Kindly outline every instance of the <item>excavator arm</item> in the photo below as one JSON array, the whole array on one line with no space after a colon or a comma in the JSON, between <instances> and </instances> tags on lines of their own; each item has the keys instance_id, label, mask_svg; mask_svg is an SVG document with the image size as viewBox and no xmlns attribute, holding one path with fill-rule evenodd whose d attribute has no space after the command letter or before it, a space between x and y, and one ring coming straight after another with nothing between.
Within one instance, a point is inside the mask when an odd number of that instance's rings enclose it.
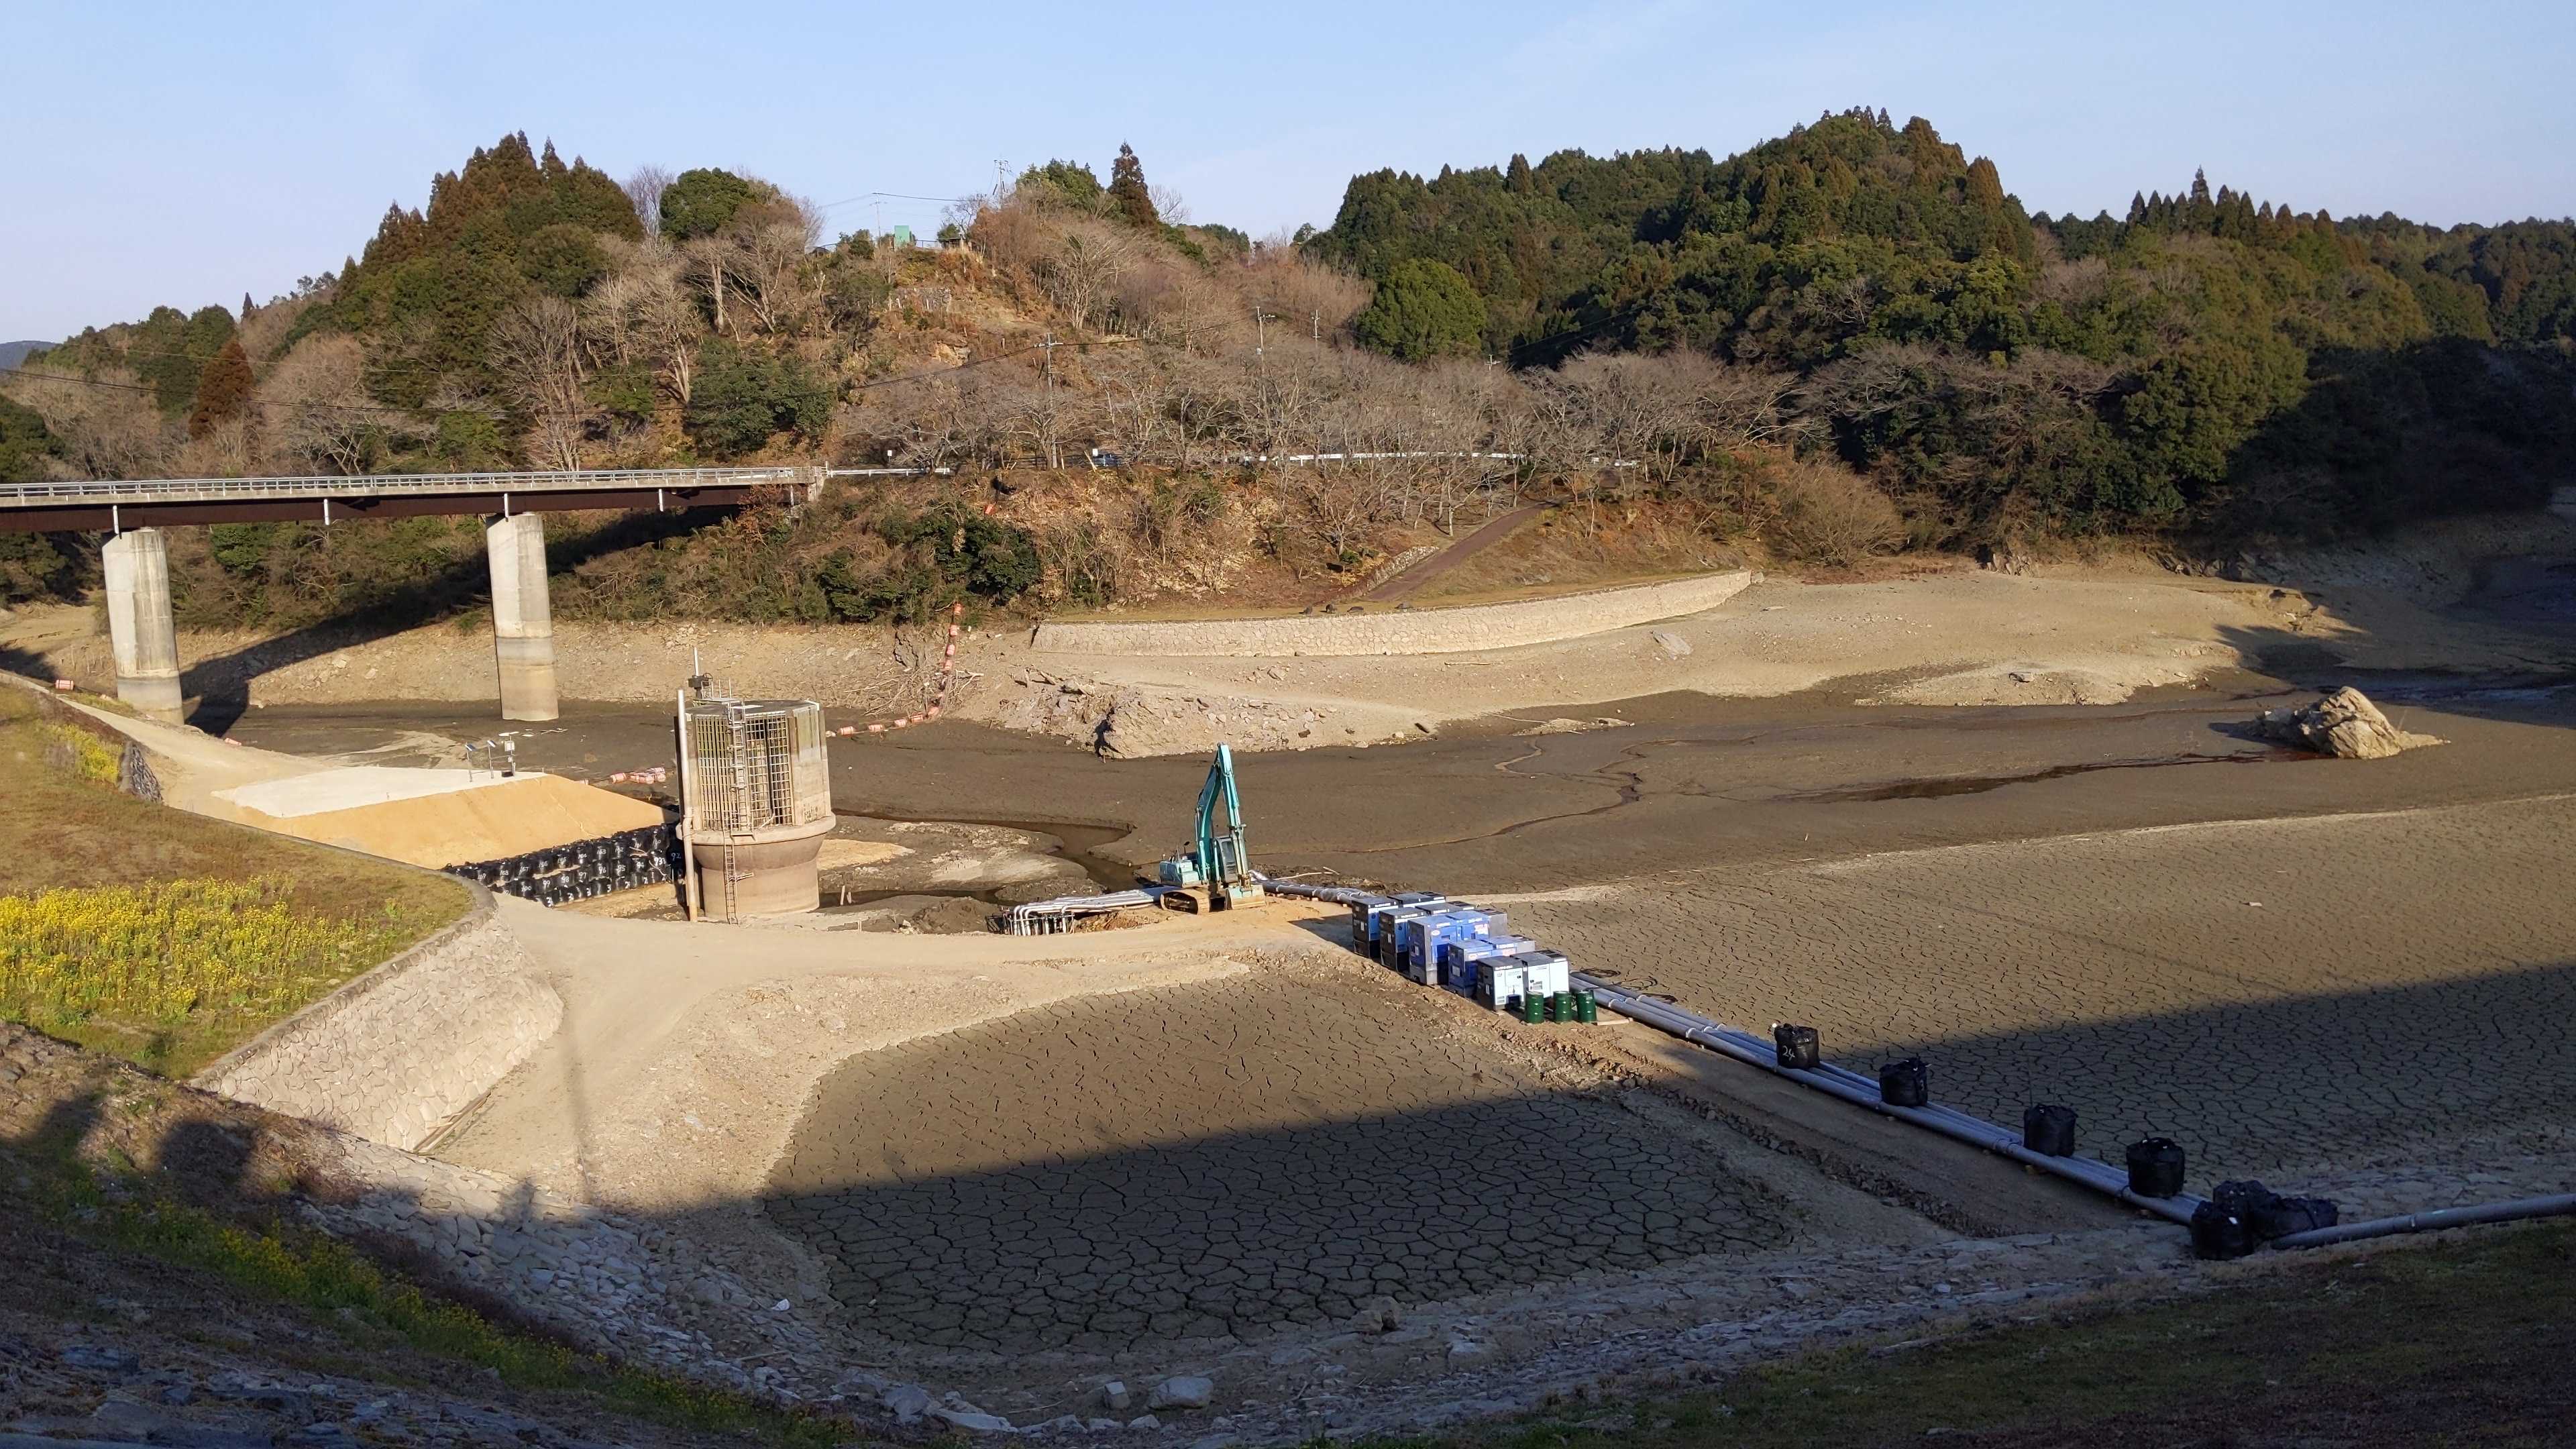
<instances>
[{"instance_id":1,"label":"excavator arm","mask_svg":"<svg viewBox=\"0 0 2576 1449\"><path fill-rule=\"evenodd\" d=\"M1190 856L1164 861L1158 876L1163 884L1206 888L1211 905L1231 905L1257 900L1264 894L1251 870L1243 834L1242 815L1229 746L1220 743L1198 798L1194 821L1195 837Z\"/></svg>"}]
</instances>

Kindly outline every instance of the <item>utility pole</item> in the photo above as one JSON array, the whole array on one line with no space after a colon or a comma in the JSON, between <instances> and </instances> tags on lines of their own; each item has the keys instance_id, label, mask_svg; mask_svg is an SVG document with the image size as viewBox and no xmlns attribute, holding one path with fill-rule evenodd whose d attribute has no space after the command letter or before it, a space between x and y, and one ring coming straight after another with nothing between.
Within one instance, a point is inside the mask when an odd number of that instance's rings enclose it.
<instances>
[{"instance_id":1,"label":"utility pole","mask_svg":"<svg viewBox=\"0 0 2576 1449\"><path fill-rule=\"evenodd\" d=\"M1043 343L1046 433L1043 442L1043 454L1050 469L1060 467L1060 455L1057 448L1056 425L1056 411L1054 401L1052 353L1056 344L1050 331L1045 336Z\"/></svg>"}]
</instances>

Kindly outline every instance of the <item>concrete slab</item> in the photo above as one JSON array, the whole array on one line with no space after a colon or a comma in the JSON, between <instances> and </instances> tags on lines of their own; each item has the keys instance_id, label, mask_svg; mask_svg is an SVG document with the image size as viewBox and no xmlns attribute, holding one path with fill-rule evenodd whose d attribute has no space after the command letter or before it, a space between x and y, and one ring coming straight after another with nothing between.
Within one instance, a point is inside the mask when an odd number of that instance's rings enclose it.
<instances>
[{"instance_id":1,"label":"concrete slab","mask_svg":"<svg viewBox=\"0 0 2576 1449\"><path fill-rule=\"evenodd\" d=\"M378 766L355 766L324 769L293 777L265 781L217 792L220 799L282 819L474 789L506 787L541 777L541 772L527 771L511 776L467 770Z\"/></svg>"}]
</instances>

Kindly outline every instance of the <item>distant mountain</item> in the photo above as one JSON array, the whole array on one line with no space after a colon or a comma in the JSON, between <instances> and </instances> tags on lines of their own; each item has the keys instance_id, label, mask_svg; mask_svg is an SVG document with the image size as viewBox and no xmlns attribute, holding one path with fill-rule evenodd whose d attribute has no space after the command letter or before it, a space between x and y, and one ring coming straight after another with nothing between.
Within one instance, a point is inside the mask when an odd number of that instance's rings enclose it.
<instances>
[{"instance_id":1,"label":"distant mountain","mask_svg":"<svg viewBox=\"0 0 2576 1449\"><path fill-rule=\"evenodd\" d=\"M0 344L0 367L18 367L31 352L51 347L56 344L45 341L13 341Z\"/></svg>"}]
</instances>

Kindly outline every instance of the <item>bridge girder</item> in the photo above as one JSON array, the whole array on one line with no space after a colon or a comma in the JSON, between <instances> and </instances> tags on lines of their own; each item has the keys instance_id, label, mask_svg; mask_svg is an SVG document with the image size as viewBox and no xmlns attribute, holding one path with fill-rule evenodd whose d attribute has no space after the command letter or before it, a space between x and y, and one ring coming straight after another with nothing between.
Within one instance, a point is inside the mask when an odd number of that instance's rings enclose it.
<instances>
[{"instance_id":1,"label":"bridge girder","mask_svg":"<svg viewBox=\"0 0 2576 1449\"><path fill-rule=\"evenodd\" d=\"M0 532L67 532L196 524L287 521L332 522L424 516L471 516L591 510L676 510L746 503L769 485L650 489L373 496L308 495L290 498L199 499L105 503L87 501L0 508Z\"/></svg>"}]
</instances>

